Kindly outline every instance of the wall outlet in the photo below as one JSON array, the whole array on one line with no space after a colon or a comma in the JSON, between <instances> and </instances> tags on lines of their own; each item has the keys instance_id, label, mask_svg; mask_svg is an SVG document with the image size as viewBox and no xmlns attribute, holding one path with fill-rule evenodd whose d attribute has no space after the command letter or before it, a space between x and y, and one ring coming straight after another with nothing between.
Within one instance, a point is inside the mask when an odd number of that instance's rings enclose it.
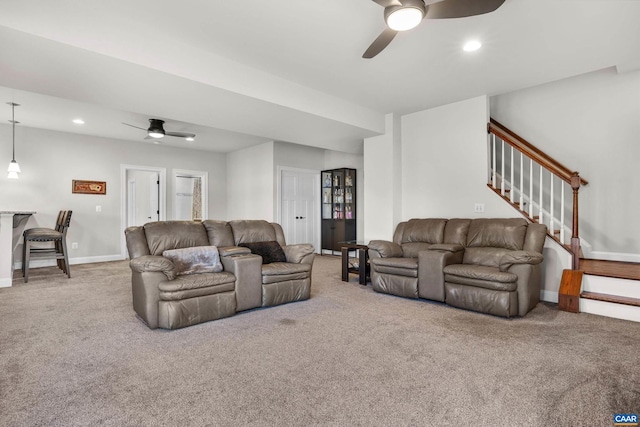
<instances>
[{"instance_id":1,"label":"wall outlet","mask_svg":"<svg viewBox=\"0 0 640 427\"><path fill-rule=\"evenodd\" d=\"M102 209L101 205L97 205L96 208L96 212L101 212L102 210Z\"/></svg>"},{"instance_id":2,"label":"wall outlet","mask_svg":"<svg viewBox=\"0 0 640 427\"><path fill-rule=\"evenodd\" d=\"M78 243L76 242L72 242L71 248L74 249L78 249Z\"/></svg>"},{"instance_id":3,"label":"wall outlet","mask_svg":"<svg viewBox=\"0 0 640 427\"><path fill-rule=\"evenodd\" d=\"M476 203L474 206L474 212L477 213L483 213L485 210L485 205L482 203Z\"/></svg>"}]
</instances>

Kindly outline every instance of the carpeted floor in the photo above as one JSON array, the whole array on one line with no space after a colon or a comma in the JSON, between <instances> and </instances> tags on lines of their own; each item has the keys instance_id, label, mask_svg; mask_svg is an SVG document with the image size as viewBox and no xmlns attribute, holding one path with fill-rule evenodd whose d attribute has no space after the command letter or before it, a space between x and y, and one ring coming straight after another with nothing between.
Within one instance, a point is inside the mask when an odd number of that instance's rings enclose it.
<instances>
[{"instance_id":1,"label":"carpeted floor","mask_svg":"<svg viewBox=\"0 0 640 427\"><path fill-rule=\"evenodd\" d=\"M32 270L28 285L16 278L13 288L0 289L0 426L314 426L612 426L614 412L640 412L640 324L585 314L560 313L554 305L540 304L526 318L509 320L451 308L444 305L383 295L357 284L355 275L349 283L340 281L340 260L331 256L316 257L311 300L241 313L233 317L174 331L150 330L136 318L131 307L130 274L127 261L73 266L71 280L53 268Z\"/></svg>"}]
</instances>

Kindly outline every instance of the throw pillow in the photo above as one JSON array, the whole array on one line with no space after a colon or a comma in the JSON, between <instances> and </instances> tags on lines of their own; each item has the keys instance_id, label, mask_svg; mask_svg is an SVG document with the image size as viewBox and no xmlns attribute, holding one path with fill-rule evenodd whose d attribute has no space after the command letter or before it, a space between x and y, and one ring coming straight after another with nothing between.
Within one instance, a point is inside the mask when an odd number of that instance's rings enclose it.
<instances>
[{"instance_id":1,"label":"throw pillow","mask_svg":"<svg viewBox=\"0 0 640 427\"><path fill-rule=\"evenodd\" d=\"M250 249L253 254L256 254L261 256L263 260L263 264L268 264L276 262L286 262L286 257L282 248L278 242L274 241L268 241L264 242L260 242L242 243L237 246L246 247Z\"/></svg>"},{"instance_id":2,"label":"throw pillow","mask_svg":"<svg viewBox=\"0 0 640 427\"><path fill-rule=\"evenodd\" d=\"M216 246L199 246L179 249L165 250L162 255L173 262L176 268L177 275L184 275L200 273L206 273L221 272L223 269L220 259L218 250Z\"/></svg>"}]
</instances>

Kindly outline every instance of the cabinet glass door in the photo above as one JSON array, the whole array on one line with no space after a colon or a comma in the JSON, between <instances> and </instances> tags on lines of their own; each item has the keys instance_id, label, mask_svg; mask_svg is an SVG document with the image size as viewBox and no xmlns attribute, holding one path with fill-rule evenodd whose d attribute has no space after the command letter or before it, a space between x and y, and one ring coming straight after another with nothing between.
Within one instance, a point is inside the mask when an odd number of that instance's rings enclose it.
<instances>
[{"instance_id":1,"label":"cabinet glass door","mask_svg":"<svg viewBox=\"0 0 640 427\"><path fill-rule=\"evenodd\" d=\"M333 177L331 172L323 172L321 177L322 181L322 219L331 219L333 214L333 198L332 200Z\"/></svg>"}]
</instances>

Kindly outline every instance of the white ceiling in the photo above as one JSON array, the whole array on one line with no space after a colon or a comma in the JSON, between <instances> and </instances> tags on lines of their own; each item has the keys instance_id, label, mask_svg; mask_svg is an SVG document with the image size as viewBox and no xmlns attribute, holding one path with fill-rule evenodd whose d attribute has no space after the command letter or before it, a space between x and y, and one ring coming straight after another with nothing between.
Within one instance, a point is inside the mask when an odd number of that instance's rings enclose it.
<instances>
[{"instance_id":1,"label":"white ceiling","mask_svg":"<svg viewBox=\"0 0 640 427\"><path fill-rule=\"evenodd\" d=\"M362 53L383 29L382 8L370 0L245 0L241 1L169 0L55 0L0 0L0 101L21 103L15 113L20 125L144 142L145 132L122 125L122 121L146 128L148 117L165 119L165 130L197 133L196 141L189 143L177 138L165 138L166 144L226 152L271 140L285 141L351 152L362 151L362 139L384 132L385 113L404 114L484 94L493 95L614 66L635 69L640 65L640 0L508 0L494 13L472 18L424 21L417 29L399 34L387 49L371 60L361 59ZM471 38L480 39L484 48L474 53L462 52L462 43ZM79 127L70 121L81 116L87 123ZM0 114L10 118L9 105Z\"/></svg>"}]
</instances>

